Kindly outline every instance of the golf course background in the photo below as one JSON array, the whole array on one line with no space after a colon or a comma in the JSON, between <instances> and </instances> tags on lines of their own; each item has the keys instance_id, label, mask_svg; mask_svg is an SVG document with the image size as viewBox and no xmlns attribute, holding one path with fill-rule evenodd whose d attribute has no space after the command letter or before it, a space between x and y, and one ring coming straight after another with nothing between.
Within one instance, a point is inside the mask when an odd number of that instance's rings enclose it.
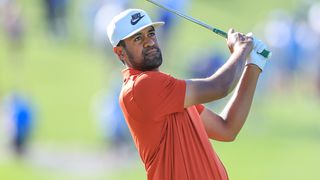
<instances>
[{"instance_id":1,"label":"golf course background","mask_svg":"<svg viewBox=\"0 0 320 180\"><path fill-rule=\"evenodd\" d=\"M44 12L41 0L29 0L27 1L16 1L21 4L26 33L22 50L18 53L11 50L7 39L1 30L0 37L0 96L1 100L13 91L17 90L30 97L36 108L36 120L29 146L31 151L46 151L43 156L50 156L50 152L54 152L76 162L65 168L64 159L54 164L46 163L42 164L43 160L35 160L31 157L19 160L10 153L6 144L9 139L9 135L5 133L4 123L0 121L0 180L27 180L86 179L133 180L146 179L144 168L137 154L133 153L132 158L126 165L117 165L117 156L112 161L104 162L98 166L96 160L103 160L104 154L108 153L99 125L92 112L93 99L101 92L108 93L110 82L115 79L120 81L122 65L112 53L110 47L106 45L104 50L97 48L89 41L89 35L83 17L82 10L87 0L69 1L70 5L68 21L69 33L68 39L55 39L46 31ZM231 180L315 180L320 179L319 163L320 159L320 100L313 87L313 79L307 79L299 73L290 87L281 89L259 88L246 123L236 140L230 143L225 143L212 141L213 146L224 164ZM255 32L258 27L266 21L271 12L276 9L282 9L292 13L303 3L299 1L286 0L280 1L272 0L268 1L232 0L223 1L193 0L187 7L189 15L225 30L232 27L241 32L248 32L252 31L263 38L261 31ZM164 59L163 71L179 78L186 78L190 57L210 49L215 49L227 54L228 50L224 40L205 29L182 19L173 29L168 42L162 47ZM157 8L142 0L132 2L132 7L145 9L153 16ZM228 98L208 105L216 112L220 112ZM88 163L78 168L81 163ZM270 64L276 60L271 58Z\"/></svg>"}]
</instances>

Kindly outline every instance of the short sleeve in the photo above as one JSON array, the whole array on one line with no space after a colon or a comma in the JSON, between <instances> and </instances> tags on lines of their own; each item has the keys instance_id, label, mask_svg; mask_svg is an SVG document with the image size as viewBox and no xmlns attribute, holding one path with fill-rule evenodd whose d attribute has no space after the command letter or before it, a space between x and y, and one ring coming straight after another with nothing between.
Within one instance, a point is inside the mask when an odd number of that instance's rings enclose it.
<instances>
[{"instance_id":1,"label":"short sleeve","mask_svg":"<svg viewBox=\"0 0 320 180\"><path fill-rule=\"evenodd\" d=\"M133 88L133 96L134 100L137 104L140 109L146 115L156 116L160 116L169 114L177 112L182 112L184 109L184 103L186 87L186 83L184 80L180 80L176 79L169 75L159 72L148 72L139 76L135 81Z\"/></svg>"},{"instance_id":2,"label":"short sleeve","mask_svg":"<svg viewBox=\"0 0 320 180\"><path fill-rule=\"evenodd\" d=\"M199 105L195 105L197 110L199 114L201 114L205 108L205 106L201 104L197 104Z\"/></svg>"}]
</instances>

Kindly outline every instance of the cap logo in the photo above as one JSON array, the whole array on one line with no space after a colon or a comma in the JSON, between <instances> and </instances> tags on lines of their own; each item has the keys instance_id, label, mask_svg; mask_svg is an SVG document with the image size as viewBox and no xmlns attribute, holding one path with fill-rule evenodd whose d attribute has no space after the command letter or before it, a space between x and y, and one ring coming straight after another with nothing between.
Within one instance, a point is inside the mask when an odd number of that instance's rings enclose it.
<instances>
[{"instance_id":1,"label":"cap logo","mask_svg":"<svg viewBox=\"0 0 320 180\"><path fill-rule=\"evenodd\" d=\"M141 13L137 13L131 16L132 17L131 22L132 25L136 25L145 15L141 16Z\"/></svg>"}]
</instances>

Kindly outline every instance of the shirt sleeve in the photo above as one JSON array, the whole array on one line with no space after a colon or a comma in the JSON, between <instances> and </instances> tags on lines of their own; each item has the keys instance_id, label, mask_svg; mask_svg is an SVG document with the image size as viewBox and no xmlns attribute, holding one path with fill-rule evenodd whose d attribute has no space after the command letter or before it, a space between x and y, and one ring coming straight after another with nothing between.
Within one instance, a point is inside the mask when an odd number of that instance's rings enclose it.
<instances>
[{"instance_id":1,"label":"shirt sleeve","mask_svg":"<svg viewBox=\"0 0 320 180\"><path fill-rule=\"evenodd\" d=\"M139 76L135 81L133 93L134 100L137 104L141 111L142 110L145 115L157 116L161 116L177 112L182 112L184 109L184 103L186 87L186 83L184 80L180 80L176 79L169 75L159 72L148 72Z\"/></svg>"},{"instance_id":2,"label":"shirt sleeve","mask_svg":"<svg viewBox=\"0 0 320 180\"><path fill-rule=\"evenodd\" d=\"M203 111L205 108L205 106L201 104L197 104L199 105L196 105L196 108L199 114L200 115Z\"/></svg>"}]
</instances>

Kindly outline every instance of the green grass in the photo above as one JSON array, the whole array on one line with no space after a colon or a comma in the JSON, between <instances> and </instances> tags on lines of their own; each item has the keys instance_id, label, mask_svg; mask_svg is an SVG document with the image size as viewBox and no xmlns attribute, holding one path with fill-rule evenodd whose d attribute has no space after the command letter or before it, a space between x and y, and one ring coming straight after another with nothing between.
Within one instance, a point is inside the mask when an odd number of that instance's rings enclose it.
<instances>
[{"instance_id":1,"label":"green grass","mask_svg":"<svg viewBox=\"0 0 320 180\"><path fill-rule=\"evenodd\" d=\"M81 7L81 0L76 4L72 2L70 21L71 33L69 41L61 41L51 38L45 31L43 20L43 12L38 0L22 1L27 34L23 49L20 55L14 55L8 51L8 44L2 32L0 36L0 97L6 96L10 91L17 89L22 91L32 98L37 109L37 119L35 131L32 137L32 144L43 145L52 144L63 149L75 144L80 150L87 149L95 151L103 145L100 129L91 111L92 101L96 94L102 91L108 92L108 82L120 77L121 64L117 62L115 56L96 50L86 41L81 17L77 10ZM263 92L256 98L248 120L236 141L231 143L212 142L225 165L232 180L251 179L267 180L298 179L320 179L318 168L320 145L319 100L305 92L298 85L293 91L281 94L267 93ZM215 1L201 0L192 2L187 13L197 18L225 30L232 27L240 31L247 32L253 30L255 25L265 22L271 10L280 8L292 10L300 4L296 1L252 1L248 0L238 1ZM189 22L182 20L173 30L170 41L163 45L165 62L163 70L184 79L189 58L197 53L205 52L212 50L228 51L224 40L210 32ZM5 159L0 153L0 179L34 180L41 179L106 179L110 180L139 179L145 179L145 172L142 164L139 160L135 166L113 171L107 170L102 174L94 174L90 176L82 176L42 167L37 167L26 162L17 162L11 158ZM137 8L145 8L152 14L156 8L142 0L135 1ZM12 58L20 57L21 62L15 63Z\"/></svg>"},{"instance_id":2,"label":"green grass","mask_svg":"<svg viewBox=\"0 0 320 180\"><path fill-rule=\"evenodd\" d=\"M275 96L267 99L265 98L263 103L255 102L249 118L238 138L234 143L217 143L216 149L218 149L220 155L230 173L230 179L316 179L320 178L320 173L318 173L316 164L320 159L318 153L320 149L320 145L318 142L320 135L319 121L320 115L316 110L319 105L316 101L291 95Z\"/></svg>"}]
</instances>

